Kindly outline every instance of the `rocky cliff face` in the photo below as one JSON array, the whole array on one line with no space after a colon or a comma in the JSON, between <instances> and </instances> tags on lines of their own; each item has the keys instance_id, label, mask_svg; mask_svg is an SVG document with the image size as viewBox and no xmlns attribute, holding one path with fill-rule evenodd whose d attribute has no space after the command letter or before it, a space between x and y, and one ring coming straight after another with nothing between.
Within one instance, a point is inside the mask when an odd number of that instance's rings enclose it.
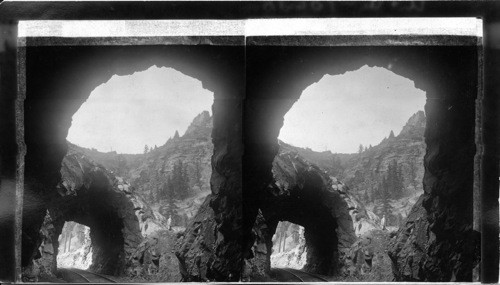
<instances>
[{"instance_id":1,"label":"rocky cliff face","mask_svg":"<svg viewBox=\"0 0 500 285\"><path fill-rule=\"evenodd\" d=\"M355 154L334 154L330 152L315 152L309 149L293 147L300 155L319 166L331 175L341 179L350 190L351 194L357 201L361 202L381 219L386 212L390 212L386 218L388 224L397 227L408 214L418 198L423 192L423 182L424 169L423 160L426 150L424 136L426 119L424 111L419 111L410 117L400 133L396 136L390 135L377 145ZM383 177L388 175L389 166L394 163L398 166L396 170L401 172L402 184L402 190L400 194L390 198L388 205L384 204L379 194ZM391 209L384 211L384 207Z\"/></svg>"},{"instance_id":2,"label":"rocky cliff face","mask_svg":"<svg viewBox=\"0 0 500 285\"><path fill-rule=\"evenodd\" d=\"M80 148L80 150L113 173L123 177L131 187L135 188L135 193L140 195L147 204L167 218L172 215L172 226L185 227L190 219L194 216L206 197L210 193L211 161L213 150L213 145L211 141L212 119L208 111L204 111L195 117L185 133L180 137L177 131L164 145L150 148L148 152L143 154L118 154L114 152L103 153L93 150ZM174 203L169 203L166 184L169 177L172 178L175 164L181 162L186 172L188 186L182 196L175 199Z\"/></svg>"},{"instance_id":3,"label":"rocky cliff face","mask_svg":"<svg viewBox=\"0 0 500 285\"><path fill-rule=\"evenodd\" d=\"M401 168L404 181L405 195L423 191L422 181L424 172L423 159L425 152L424 132L425 130L425 115L423 111L420 111L411 116L398 136L385 138L380 144L366 150L346 161L343 176L346 183L351 189L359 194L363 194L367 191L368 200L372 197L383 175L387 173L390 163L396 161Z\"/></svg>"},{"instance_id":4,"label":"rocky cliff face","mask_svg":"<svg viewBox=\"0 0 500 285\"><path fill-rule=\"evenodd\" d=\"M165 145L155 148L141 157L142 163L136 168L130 170L130 178L132 185L137 185L137 190L145 196L150 197L150 201L155 201L154 197L160 190L160 186L171 173L176 162L180 160L187 169L189 180L190 192L187 196L194 196L202 192L208 194L210 190L211 160L211 156L213 152L213 146L211 141L212 119L207 110L196 116L183 136L175 136L167 140Z\"/></svg>"},{"instance_id":5,"label":"rocky cliff face","mask_svg":"<svg viewBox=\"0 0 500 285\"><path fill-rule=\"evenodd\" d=\"M215 254L214 249L216 230L216 225L214 213L210 206L211 198L210 194L204 202L190 223L186 231L181 236L176 246L176 255L179 261L179 269L182 276L182 281L206 281L215 280L218 276L213 276L215 270L211 268L213 266L218 267L222 265L213 264ZM222 270L221 267L216 269Z\"/></svg>"}]
</instances>

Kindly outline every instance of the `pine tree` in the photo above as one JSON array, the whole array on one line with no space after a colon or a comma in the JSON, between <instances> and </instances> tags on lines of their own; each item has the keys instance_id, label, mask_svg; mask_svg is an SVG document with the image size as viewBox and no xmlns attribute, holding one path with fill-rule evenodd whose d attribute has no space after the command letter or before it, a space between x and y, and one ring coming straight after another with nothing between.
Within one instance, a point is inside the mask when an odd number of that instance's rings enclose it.
<instances>
[{"instance_id":1,"label":"pine tree","mask_svg":"<svg viewBox=\"0 0 500 285\"><path fill-rule=\"evenodd\" d=\"M146 144L144 148L144 154L147 154L149 150L149 148L147 144Z\"/></svg>"},{"instance_id":2,"label":"pine tree","mask_svg":"<svg viewBox=\"0 0 500 285\"><path fill-rule=\"evenodd\" d=\"M343 173L344 169L340 158L338 155L334 155L332 158L332 168L331 166L332 175L338 178L340 178L339 176Z\"/></svg>"},{"instance_id":3,"label":"pine tree","mask_svg":"<svg viewBox=\"0 0 500 285\"><path fill-rule=\"evenodd\" d=\"M387 198L398 199L402 197L404 189L404 178L401 165L398 165L397 160L393 160L389 163L387 172L385 176L383 177L385 181L385 189L387 192Z\"/></svg>"},{"instance_id":4,"label":"pine tree","mask_svg":"<svg viewBox=\"0 0 500 285\"><path fill-rule=\"evenodd\" d=\"M387 216L388 217L390 215L391 211L389 201L390 196L389 195L389 187L390 183L386 177L387 176L383 176L383 177L380 189L380 198L382 201L382 214Z\"/></svg>"},{"instance_id":5,"label":"pine tree","mask_svg":"<svg viewBox=\"0 0 500 285\"><path fill-rule=\"evenodd\" d=\"M400 165L397 165L397 192L398 196L397 197L398 199L402 197L404 193L405 188L404 183L404 176L403 171L401 163Z\"/></svg>"},{"instance_id":6,"label":"pine tree","mask_svg":"<svg viewBox=\"0 0 500 285\"><path fill-rule=\"evenodd\" d=\"M361 143L359 146L358 153L362 153L363 151L363 146Z\"/></svg>"},{"instance_id":7,"label":"pine tree","mask_svg":"<svg viewBox=\"0 0 500 285\"><path fill-rule=\"evenodd\" d=\"M201 189L202 185L202 169L203 171L201 157L197 157L196 160L195 164L194 171L195 184L199 186Z\"/></svg>"},{"instance_id":8,"label":"pine tree","mask_svg":"<svg viewBox=\"0 0 500 285\"><path fill-rule=\"evenodd\" d=\"M122 154L119 154L117 157L117 171L118 175L122 176L126 176L127 172L127 162L125 158Z\"/></svg>"},{"instance_id":9,"label":"pine tree","mask_svg":"<svg viewBox=\"0 0 500 285\"><path fill-rule=\"evenodd\" d=\"M364 195L364 201L366 204L369 200L369 197L368 190L365 190Z\"/></svg>"},{"instance_id":10,"label":"pine tree","mask_svg":"<svg viewBox=\"0 0 500 285\"><path fill-rule=\"evenodd\" d=\"M189 193L189 179L186 166L184 166L181 160L178 160L174 165L173 171L172 174L172 186L174 190L174 196L179 199L183 199L187 197Z\"/></svg>"},{"instance_id":11,"label":"pine tree","mask_svg":"<svg viewBox=\"0 0 500 285\"><path fill-rule=\"evenodd\" d=\"M410 182L416 192L418 186L420 182L417 180L418 172L418 167L417 160L415 157L411 157L411 158L408 164L409 172Z\"/></svg>"},{"instance_id":12,"label":"pine tree","mask_svg":"<svg viewBox=\"0 0 500 285\"><path fill-rule=\"evenodd\" d=\"M174 199L175 197L174 188L171 177L169 176L168 176L166 184L166 192L169 209L169 214L173 214L174 212L174 206L175 208Z\"/></svg>"}]
</instances>

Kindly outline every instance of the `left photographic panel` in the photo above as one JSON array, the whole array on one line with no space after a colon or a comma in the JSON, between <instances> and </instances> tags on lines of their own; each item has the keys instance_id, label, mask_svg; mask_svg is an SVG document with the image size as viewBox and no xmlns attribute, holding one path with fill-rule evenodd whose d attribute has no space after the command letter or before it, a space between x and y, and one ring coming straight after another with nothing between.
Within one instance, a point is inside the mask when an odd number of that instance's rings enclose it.
<instances>
[{"instance_id":1,"label":"left photographic panel","mask_svg":"<svg viewBox=\"0 0 500 285\"><path fill-rule=\"evenodd\" d=\"M31 282L167 282L215 280L224 281L238 281L241 267L241 237L242 193L241 186L242 126L241 111L245 87L244 21L189 20L155 21L21 21L18 26L17 49L18 66L17 125L19 152L24 161L18 169L18 225L22 225L16 245L20 258L20 281Z\"/></svg>"}]
</instances>

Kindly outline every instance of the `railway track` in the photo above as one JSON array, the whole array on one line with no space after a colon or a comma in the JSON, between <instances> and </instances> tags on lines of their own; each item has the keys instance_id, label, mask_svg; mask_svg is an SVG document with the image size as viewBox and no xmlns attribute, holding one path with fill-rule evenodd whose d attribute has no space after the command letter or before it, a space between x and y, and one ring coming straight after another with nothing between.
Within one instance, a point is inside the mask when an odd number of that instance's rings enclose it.
<instances>
[{"instance_id":1,"label":"railway track","mask_svg":"<svg viewBox=\"0 0 500 285\"><path fill-rule=\"evenodd\" d=\"M287 282L330 282L333 280L329 280L321 276L311 273L295 269L287 268L273 268L271 271L271 276L278 281Z\"/></svg>"},{"instance_id":2,"label":"railway track","mask_svg":"<svg viewBox=\"0 0 500 285\"><path fill-rule=\"evenodd\" d=\"M59 271L63 279L68 282L83 283L116 283L118 282L107 276L101 274L83 270L79 269L69 268L60 268Z\"/></svg>"}]
</instances>

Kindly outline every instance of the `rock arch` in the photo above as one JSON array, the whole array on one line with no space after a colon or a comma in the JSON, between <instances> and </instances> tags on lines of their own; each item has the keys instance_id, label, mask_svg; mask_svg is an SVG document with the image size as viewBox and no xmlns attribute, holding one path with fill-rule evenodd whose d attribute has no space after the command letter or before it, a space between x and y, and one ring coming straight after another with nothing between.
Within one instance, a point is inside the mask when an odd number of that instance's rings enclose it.
<instances>
[{"instance_id":1,"label":"rock arch","mask_svg":"<svg viewBox=\"0 0 500 285\"><path fill-rule=\"evenodd\" d=\"M58 253L58 238L66 221L73 221L89 227L90 231L91 244L93 252L90 270L111 275L119 275L130 263L134 253L142 240L141 229L134 204L128 196L126 191L119 189L117 179L104 168L93 163L79 153L70 151L62 161L62 182L56 187L60 197L52 200L49 206L49 215L55 231L52 241L55 253L54 260Z\"/></svg>"},{"instance_id":2,"label":"rock arch","mask_svg":"<svg viewBox=\"0 0 500 285\"><path fill-rule=\"evenodd\" d=\"M391 47L377 46L324 47L268 46L249 45L247 49L247 97L245 107L245 147L243 184L244 188L244 219L245 253L248 258L255 237L250 235L259 207L266 203L262 198L272 180L272 162L278 151L277 137L285 114L299 97L303 90L326 74L334 75L358 69L364 64L388 68L397 74L414 80L416 87L426 91L427 97L426 107L427 125L425 136L427 151L425 158L424 194L415 209L421 205L427 215L421 219L427 221L418 223L407 221L405 228L418 227L411 231L402 229L398 234L398 242L391 250L396 277L400 280L467 281L472 280L472 269L479 260L477 234L472 228L475 139L475 102L478 92L478 57L476 46ZM435 234L421 240L419 249L404 236L414 236L429 231ZM401 254L403 249L417 253L418 260L413 261L414 266ZM439 256L441 261L432 259Z\"/></svg>"},{"instance_id":3,"label":"rock arch","mask_svg":"<svg viewBox=\"0 0 500 285\"><path fill-rule=\"evenodd\" d=\"M342 271L348 251L355 240L353 221L349 213L348 205L342 196L342 190L334 189L330 177L319 168L300 157L295 151L287 149L283 144L283 148L273 161L273 181L260 199L264 201L260 207L259 216L253 230L258 238L252 249L254 261L252 267L257 269L256 275L265 275L269 273L273 243L272 239L279 221L286 221L303 226L305 231L305 245L307 249L306 263L303 269L309 272L326 275L336 275Z\"/></svg>"}]
</instances>

